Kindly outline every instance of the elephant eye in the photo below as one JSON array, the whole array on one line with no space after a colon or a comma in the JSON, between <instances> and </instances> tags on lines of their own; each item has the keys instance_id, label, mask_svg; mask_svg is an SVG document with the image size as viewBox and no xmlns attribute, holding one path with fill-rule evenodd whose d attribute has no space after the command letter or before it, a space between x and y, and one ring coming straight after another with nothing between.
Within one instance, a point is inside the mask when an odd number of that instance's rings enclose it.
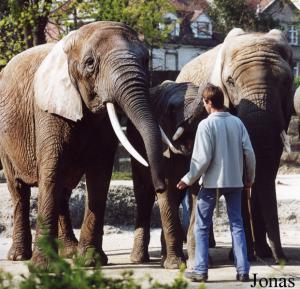
<instances>
[{"instance_id":1,"label":"elephant eye","mask_svg":"<svg viewBox=\"0 0 300 289\"><path fill-rule=\"evenodd\" d=\"M229 86L234 87L234 81L232 77L230 77L232 76L228 77L227 81L226 81Z\"/></svg>"},{"instance_id":2,"label":"elephant eye","mask_svg":"<svg viewBox=\"0 0 300 289\"><path fill-rule=\"evenodd\" d=\"M85 66L88 71L88 72L92 72L94 70L95 64L95 59L92 57L88 57L85 62Z\"/></svg>"}]
</instances>

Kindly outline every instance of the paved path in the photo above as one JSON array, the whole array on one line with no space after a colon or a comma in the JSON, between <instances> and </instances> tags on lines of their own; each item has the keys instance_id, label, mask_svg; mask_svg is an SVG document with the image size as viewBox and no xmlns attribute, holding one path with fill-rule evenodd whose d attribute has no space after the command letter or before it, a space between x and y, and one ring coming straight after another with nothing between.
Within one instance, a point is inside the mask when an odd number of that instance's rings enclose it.
<instances>
[{"instance_id":1,"label":"paved path","mask_svg":"<svg viewBox=\"0 0 300 289\"><path fill-rule=\"evenodd\" d=\"M133 245L133 230L119 230L119 233L109 233L104 236L103 245L109 259L109 265L103 268L104 272L109 276L119 276L122 271L130 269L133 270L136 278L142 280L147 274L163 283L171 283L178 274L178 270L165 270L160 267L160 229L154 229L151 233L150 252L151 262L144 265L139 265L131 264L129 257L130 251ZM257 262L252 264L251 271L251 276L256 273L259 278L279 278L283 277L290 278L289 275L296 275L300 276L300 223L281 225L281 233L284 250L290 261L283 269L278 266L272 266L276 269L271 268L264 264ZM206 288L216 289L221 288L225 289L234 288L251 288L251 283L240 283L235 281L235 270L233 264L228 261L228 254L231 242L229 230L216 233L217 248L211 250L211 254L215 267L209 270L209 281L206 285ZM277 195L278 199L293 200L300 200L300 175L282 175L277 178ZM16 279L20 278L20 275L28 273L26 265L22 262L12 262L6 260L6 255L10 245L11 239L0 238L0 268L13 273ZM199 288L199 283L189 283L189 288ZM295 280L295 284L294 288L300 289L300 280ZM264 288L275 288L274 284L273 287L268 286ZM131 184L127 180L124 184Z\"/></svg>"}]
</instances>

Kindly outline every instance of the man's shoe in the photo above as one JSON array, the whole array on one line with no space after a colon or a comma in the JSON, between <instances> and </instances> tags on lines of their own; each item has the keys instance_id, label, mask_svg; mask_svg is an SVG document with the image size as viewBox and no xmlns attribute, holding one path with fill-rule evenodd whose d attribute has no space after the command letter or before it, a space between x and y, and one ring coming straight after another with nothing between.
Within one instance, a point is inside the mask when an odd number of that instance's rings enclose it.
<instances>
[{"instance_id":1,"label":"man's shoe","mask_svg":"<svg viewBox=\"0 0 300 289\"><path fill-rule=\"evenodd\" d=\"M191 272L185 272L184 275L187 279L191 279L192 281L199 282L206 282L208 279L208 274L206 273L198 273L194 271L189 271Z\"/></svg>"},{"instance_id":2,"label":"man's shoe","mask_svg":"<svg viewBox=\"0 0 300 289\"><path fill-rule=\"evenodd\" d=\"M243 282L248 282L250 281L249 274L241 274L237 273L236 278L236 280Z\"/></svg>"}]
</instances>

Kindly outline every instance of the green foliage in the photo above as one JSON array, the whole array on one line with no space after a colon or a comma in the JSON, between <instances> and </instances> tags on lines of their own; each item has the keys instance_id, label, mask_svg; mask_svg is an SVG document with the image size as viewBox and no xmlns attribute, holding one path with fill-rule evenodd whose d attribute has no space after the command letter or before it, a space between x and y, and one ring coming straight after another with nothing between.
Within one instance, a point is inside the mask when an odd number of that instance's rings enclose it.
<instances>
[{"instance_id":1,"label":"green foliage","mask_svg":"<svg viewBox=\"0 0 300 289\"><path fill-rule=\"evenodd\" d=\"M39 1L23 0L5 0L0 7L0 63L5 63L16 54L24 50L25 49L45 42L45 37L44 30L52 4L52 0Z\"/></svg>"},{"instance_id":2,"label":"green foliage","mask_svg":"<svg viewBox=\"0 0 300 289\"><path fill-rule=\"evenodd\" d=\"M30 47L46 42L45 31L46 23L52 23L59 31L58 38L64 35L71 29L77 29L83 24L97 20L119 21L129 25L144 37L145 42L151 45L159 45L169 36L169 32L174 28L174 24L167 24L164 15L168 12L172 12L173 8L168 0L75 0L71 1L51 0L1 0L0 7L0 68L5 64L16 54ZM165 23L164 29L158 29L159 23Z\"/></svg>"},{"instance_id":3,"label":"green foliage","mask_svg":"<svg viewBox=\"0 0 300 289\"><path fill-rule=\"evenodd\" d=\"M132 180L132 176L131 172L113 172L112 176L112 180Z\"/></svg>"},{"instance_id":4,"label":"green foliage","mask_svg":"<svg viewBox=\"0 0 300 289\"><path fill-rule=\"evenodd\" d=\"M296 88L300 86L300 76L298 76L294 78L294 84Z\"/></svg>"},{"instance_id":5,"label":"green foliage","mask_svg":"<svg viewBox=\"0 0 300 289\"><path fill-rule=\"evenodd\" d=\"M0 270L0 289L12 289L13 287L13 278L11 274L4 272L1 268Z\"/></svg>"},{"instance_id":6,"label":"green foliage","mask_svg":"<svg viewBox=\"0 0 300 289\"><path fill-rule=\"evenodd\" d=\"M274 21L271 17L261 14L257 17L255 9L249 6L249 2L245 0L214 0L208 9L208 13L214 22L214 30L226 35L232 28L237 27L242 28L247 31L265 31L270 29L279 27L278 22Z\"/></svg>"},{"instance_id":7,"label":"green foliage","mask_svg":"<svg viewBox=\"0 0 300 289\"><path fill-rule=\"evenodd\" d=\"M31 272L26 276L22 276L23 280L16 286L12 281L12 275L4 272L0 270L0 289L11 289L15 288L24 289L91 289L141 289L142 285L135 281L133 271L124 271L119 278L111 278L104 276L99 265L95 270L88 270L82 266L87 258L75 256L70 263L60 257L50 244L52 243L46 233L38 240L38 245L43 254L50 262L49 272L29 262L28 265ZM182 267L180 271L179 276L174 279L173 283L169 284L163 284L154 280L150 277L143 279L149 282L147 288L152 289L188 289L188 284L183 277L184 267ZM203 284L198 289L204 289Z\"/></svg>"}]
</instances>

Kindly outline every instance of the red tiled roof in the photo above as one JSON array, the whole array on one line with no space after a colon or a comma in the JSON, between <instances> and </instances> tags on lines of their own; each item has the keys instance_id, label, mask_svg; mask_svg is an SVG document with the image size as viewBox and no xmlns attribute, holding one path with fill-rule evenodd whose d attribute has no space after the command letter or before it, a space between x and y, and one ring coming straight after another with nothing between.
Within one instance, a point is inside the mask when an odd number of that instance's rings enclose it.
<instances>
[{"instance_id":1,"label":"red tiled roof","mask_svg":"<svg viewBox=\"0 0 300 289\"><path fill-rule=\"evenodd\" d=\"M170 1L175 8L176 10L185 11L204 10L208 7L209 3L205 0L170 0Z\"/></svg>"},{"instance_id":2,"label":"red tiled roof","mask_svg":"<svg viewBox=\"0 0 300 289\"><path fill-rule=\"evenodd\" d=\"M262 9L262 10L268 5L272 2L274 1L272 0L248 0L246 1L248 5L254 9L256 9L256 8L258 4L260 5L260 9Z\"/></svg>"}]
</instances>

